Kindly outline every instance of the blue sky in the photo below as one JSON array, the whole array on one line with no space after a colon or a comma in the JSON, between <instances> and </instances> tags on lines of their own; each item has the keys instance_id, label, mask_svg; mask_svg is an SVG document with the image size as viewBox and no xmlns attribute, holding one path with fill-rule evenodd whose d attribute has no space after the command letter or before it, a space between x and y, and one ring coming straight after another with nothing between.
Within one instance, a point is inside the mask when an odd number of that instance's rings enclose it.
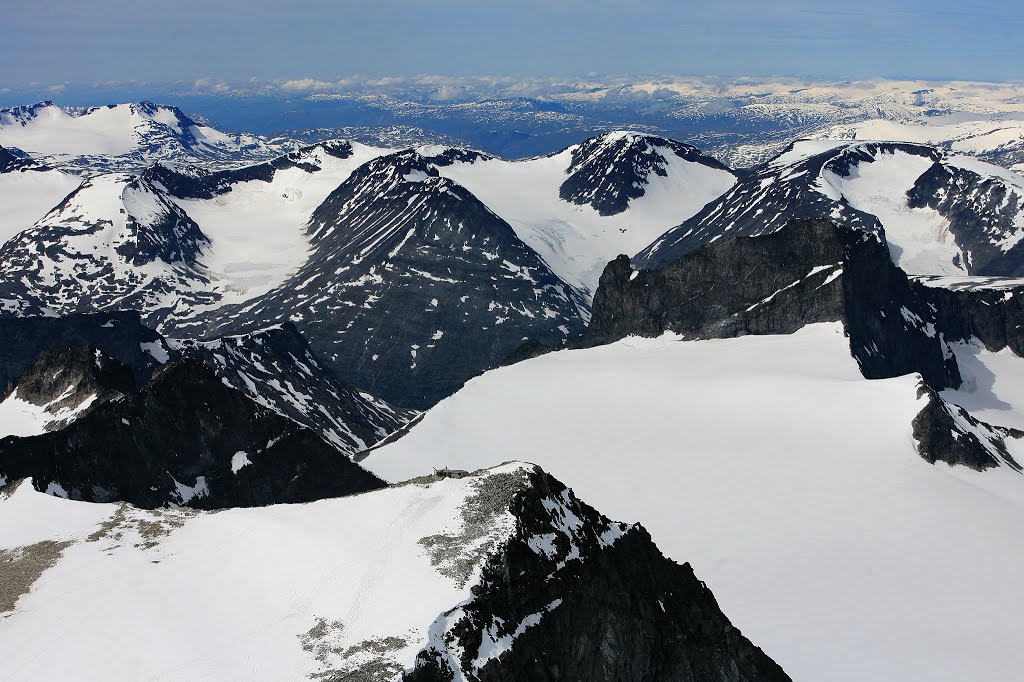
<instances>
[{"instance_id":1,"label":"blue sky","mask_svg":"<svg viewBox=\"0 0 1024 682\"><path fill-rule=\"evenodd\" d=\"M157 82L209 78L238 81L245 79L337 78L344 75L477 74L605 74L786 75L847 79L878 76L1024 81L1024 3L1007 0L848 0L844 2L793 0L723 0L704 2L657 0L441 0L421 1L399 0L178 0L172 3L143 0L3 0L5 28L0 44L0 87L19 88L33 82L44 84L134 80Z\"/></svg>"}]
</instances>

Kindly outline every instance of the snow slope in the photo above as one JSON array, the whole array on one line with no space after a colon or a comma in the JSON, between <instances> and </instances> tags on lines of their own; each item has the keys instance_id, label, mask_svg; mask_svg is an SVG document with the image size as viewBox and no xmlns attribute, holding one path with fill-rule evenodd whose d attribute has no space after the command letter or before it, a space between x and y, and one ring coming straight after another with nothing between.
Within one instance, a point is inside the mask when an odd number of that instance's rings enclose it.
<instances>
[{"instance_id":1,"label":"snow slope","mask_svg":"<svg viewBox=\"0 0 1024 682\"><path fill-rule=\"evenodd\" d=\"M1018 356L1008 347L998 352L989 351L978 341L970 343L955 343L951 345L964 382L959 389L948 389L940 394L943 398L966 409L975 417L990 424L1024 430L1024 360Z\"/></svg>"},{"instance_id":2,"label":"snow slope","mask_svg":"<svg viewBox=\"0 0 1024 682\"><path fill-rule=\"evenodd\" d=\"M605 264L619 254L633 255L665 231L692 216L735 184L735 177L727 171L665 153L665 175L650 173L643 195L630 201L627 211L603 217L592 205L571 203L560 198L559 190L572 163L574 146L550 156L518 161L489 158L472 163L460 162L437 168L441 175L454 179L510 224L520 238L541 255L556 274L592 297ZM640 134L618 133L642 138Z\"/></svg>"},{"instance_id":3,"label":"snow slope","mask_svg":"<svg viewBox=\"0 0 1024 682\"><path fill-rule=\"evenodd\" d=\"M95 395L89 397L73 407L58 407L57 405L72 393L71 388L63 395L43 405L38 405L19 397L16 389L0 403L0 438L11 436L32 436L44 433L53 426L62 422L70 422L79 414L87 409L95 399Z\"/></svg>"},{"instance_id":4,"label":"snow slope","mask_svg":"<svg viewBox=\"0 0 1024 682\"><path fill-rule=\"evenodd\" d=\"M80 179L57 170L44 170L28 169L0 173L0 245L20 232L29 228L58 204L80 184Z\"/></svg>"},{"instance_id":5,"label":"snow slope","mask_svg":"<svg viewBox=\"0 0 1024 682\"><path fill-rule=\"evenodd\" d=\"M1015 679L1024 663L1018 635L1024 592L1015 588L1024 569L1024 479L1005 466L986 473L927 463L915 452L910 422L925 403L917 399L917 376L868 382L861 377L839 324L812 325L793 335L690 342L632 337L605 347L555 353L485 374L433 409L406 436L371 453L362 464L386 479L397 480L441 466L471 468L526 455L610 514L643 522L668 557L689 560L740 629L772 655L794 679L844 682L1003 680Z\"/></svg>"},{"instance_id":6,"label":"snow slope","mask_svg":"<svg viewBox=\"0 0 1024 682\"><path fill-rule=\"evenodd\" d=\"M321 147L315 147L298 162L306 166L320 168L312 173L298 165L275 171L271 181L251 180L232 185L229 192L207 199L176 199L178 205L198 224L212 242L200 259L210 275L215 290L222 295L218 305L238 303L266 293L282 283L308 259L310 248L305 229L313 212L358 166L389 151L352 143L352 155L344 159L325 153Z\"/></svg>"},{"instance_id":7,"label":"snow slope","mask_svg":"<svg viewBox=\"0 0 1024 682\"><path fill-rule=\"evenodd\" d=\"M932 207L911 208L906 194L913 189L919 177L933 165L934 159L896 149L890 153L875 153L871 163L859 163L852 167L848 176L841 176L828 169L822 170L822 192L837 202L844 200L853 208L875 216L882 223L893 262L909 274L946 275L966 274L964 255L949 230L950 222ZM808 146L815 145L811 140L802 144Z\"/></svg>"},{"instance_id":8,"label":"snow slope","mask_svg":"<svg viewBox=\"0 0 1024 682\"><path fill-rule=\"evenodd\" d=\"M568 492L544 494L527 480L536 468L513 463L468 476L415 481L370 493L303 504L227 509L212 513L170 509L145 511L125 505L76 503L35 492L28 482L0 494L0 560L14 566L18 576L0 592L0 655L6 680L197 680L386 679L412 667L417 652L429 645L453 658L463 647L446 629L456 624L480 580L482 564L514 535L530 540L537 556L543 556L549 542L585 562L589 555L571 543L589 532L600 532L600 546L610 547L630 529L621 523L585 524L572 510L581 508ZM511 508L513 494L538 491L537 505L550 511L551 521L526 529ZM474 670L515 643L512 636L477 642ZM523 621L522 631L537 624L546 615L541 612ZM235 462L245 468L245 452ZM533 538L531 532L552 531Z\"/></svg>"}]
</instances>

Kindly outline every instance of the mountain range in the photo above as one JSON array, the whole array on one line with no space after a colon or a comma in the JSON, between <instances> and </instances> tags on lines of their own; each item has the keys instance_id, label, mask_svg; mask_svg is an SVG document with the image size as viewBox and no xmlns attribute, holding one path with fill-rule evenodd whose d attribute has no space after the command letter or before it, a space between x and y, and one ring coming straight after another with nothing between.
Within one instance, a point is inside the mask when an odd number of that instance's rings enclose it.
<instances>
[{"instance_id":1,"label":"mountain range","mask_svg":"<svg viewBox=\"0 0 1024 682\"><path fill-rule=\"evenodd\" d=\"M116 680L175 674L236 679L557 680L1005 679L1024 662L1013 640L1022 595L1011 587L1024 566L1018 516L1024 505L1024 363L1024 183L1007 152L979 158L954 142L827 137L793 140L759 164L733 169L696 146L647 132L610 130L545 155L515 160L447 143L384 149L349 140L299 141L220 133L175 109L146 103L66 111L48 103L0 111L0 261L0 512L11 519L0 527L0 649L21 680L73 675ZM33 634L70 618L75 622L56 645Z\"/></svg>"}]
</instances>

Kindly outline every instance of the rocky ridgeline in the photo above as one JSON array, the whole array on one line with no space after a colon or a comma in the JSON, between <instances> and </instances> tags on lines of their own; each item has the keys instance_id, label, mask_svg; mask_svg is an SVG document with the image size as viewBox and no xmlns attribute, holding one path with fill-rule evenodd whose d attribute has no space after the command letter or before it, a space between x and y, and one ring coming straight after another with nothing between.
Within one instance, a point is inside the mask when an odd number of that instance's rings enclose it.
<instances>
[{"instance_id":1,"label":"rocky ridgeline","mask_svg":"<svg viewBox=\"0 0 1024 682\"><path fill-rule=\"evenodd\" d=\"M793 220L780 230L761 236L722 240L697 249L656 270L634 270L624 255L607 266L594 300L592 320L584 335L574 345L583 347L609 343L629 335L656 336L670 330L689 339L727 338L751 334L789 334L810 323L843 322L852 353L866 379L882 379L915 372L921 374L931 391L931 402L941 401L941 412L921 422L920 429L949 422L940 415L955 413L959 408L947 404L934 392L961 386L962 376L948 343L977 339L994 352L1008 346L1016 352L1024 351L1024 291L973 287L954 289L929 286L908 277L893 264L882 235L841 226L827 220ZM984 468L1011 459L1003 446L977 444L973 456L959 453L944 439L918 437L925 458ZM992 438L1017 437L1011 432Z\"/></svg>"},{"instance_id":2,"label":"rocky ridgeline","mask_svg":"<svg viewBox=\"0 0 1024 682\"><path fill-rule=\"evenodd\" d=\"M161 366L147 386L100 405L63 428L35 436L0 439L0 475L6 482L30 477L36 489L72 499L96 502L124 501L140 507L182 506L214 508L308 501L374 489L385 485L305 427L253 402L241 393L225 385L212 369L192 359Z\"/></svg>"},{"instance_id":3,"label":"rocky ridgeline","mask_svg":"<svg viewBox=\"0 0 1024 682\"><path fill-rule=\"evenodd\" d=\"M538 468L517 474L502 474L486 479L467 518L482 519L487 508L510 509L517 525L510 539L487 558L470 600L441 615L431 629L430 642L419 655L414 669L403 677L410 682L448 682L461 679L488 681L584 680L630 682L661 680L733 682L790 680L781 668L728 621L705 584L696 578L689 564L678 565L660 553L643 526L614 523L580 500L561 483Z\"/></svg>"}]
</instances>

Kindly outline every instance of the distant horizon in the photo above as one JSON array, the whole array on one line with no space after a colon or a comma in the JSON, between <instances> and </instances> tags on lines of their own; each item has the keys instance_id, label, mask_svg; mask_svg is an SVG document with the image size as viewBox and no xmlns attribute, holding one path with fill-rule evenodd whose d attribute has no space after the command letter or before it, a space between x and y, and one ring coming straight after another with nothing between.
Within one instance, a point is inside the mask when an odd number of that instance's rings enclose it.
<instances>
[{"instance_id":1,"label":"distant horizon","mask_svg":"<svg viewBox=\"0 0 1024 682\"><path fill-rule=\"evenodd\" d=\"M20 85L0 83L0 107L24 106L50 101L62 106L94 106L145 101L167 104L153 97L206 97L227 96L262 98L301 98L317 95L418 94L433 102L462 101L485 97L537 99L587 92L587 85L597 89L656 84L667 86L689 84L708 86L700 95L732 97L782 93L760 91L760 85L789 86L796 90L810 86L840 88L874 85L924 85L929 87L988 86L1000 89L1024 88L1024 79L993 80L902 76L873 76L861 78L835 78L797 74L745 75L689 74L551 74L517 75L473 74L460 75L424 73L409 75L363 76L355 74L323 78L300 77L265 80L251 78L232 81L210 77L161 81L89 81L46 84L36 82ZM667 91L661 94L680 96L684 93ZM440 90L444 96L427 97Z\"/></svg>"},{"instance_id":2,"label":"distant horizon","mask_svg":"<svg viewBox=\"0 0 1024 682\"><path fill-rule=\"evenodd\" d=\"M218 78L233 84L255 76L262 81L329 80L328 74L360 73L370 77L417 73L468 74L685 73L765 76L771 74L815 74L816 80L853 81L876 77L898 79L914 73L927 80L1013 81L1022 78L1024 7L1001 0L863 0L855 5L834 0L738 0L715 4L686 0L529 0L507 3L436 0L430 4L403 0L378 0L373 3L327 0L282 3L277 0L181 0L173 6L117 0L96 0L86 5L72 0L49 0L44 3L23 3L5 11L5 39L0 45L0 83L21 88L33 82L48 87L104 81L162 83Z\"/></svg>"}]
</instances>

